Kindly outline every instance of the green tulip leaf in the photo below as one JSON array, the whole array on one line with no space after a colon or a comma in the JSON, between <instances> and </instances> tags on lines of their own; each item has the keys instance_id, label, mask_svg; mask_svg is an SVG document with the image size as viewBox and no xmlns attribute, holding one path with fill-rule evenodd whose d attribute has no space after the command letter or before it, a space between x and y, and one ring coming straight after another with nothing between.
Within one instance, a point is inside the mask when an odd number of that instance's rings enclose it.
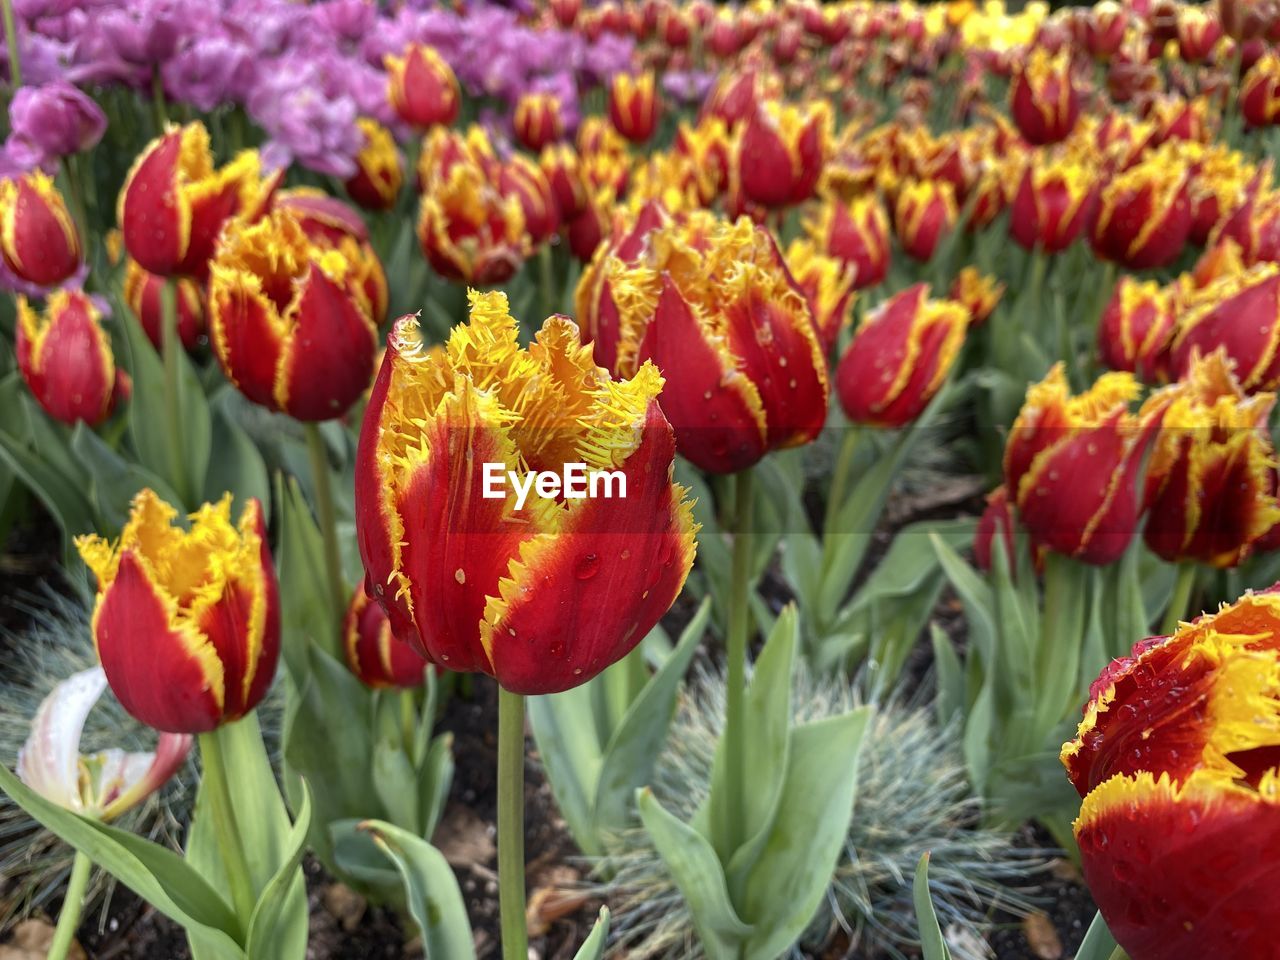
<instances>
[{"instance_id":1,"label":"green tulip leaf","mask_svg":"<svg viewBox=\"0 0 1280 960\"><path fill-rule=\"evenodd\" d=\"M574 956L574 960L602 960L606 951L610 926L610 914L607 907L602 907L590 934Z\"/></svg>"},{"instance_id":2,"label":"green tulip leaf","mask_svg":"<svg viewBox=\"0 0 1280 960\"><path fill-rule=\"evenodd\" d=\"M288 856L260 894L249 925L247 952L248 960L300 960L306 956L308 933L305 881L300 865L306 849L306 841L311 825L311 791L304 781L300 809L287 838Z\"/></svg>"},{"instance_id":3,"label":"green tulip leaf","mask_svg":"<svg viewBox=\"0 0 1280 960\"><path fill-rule=\"evenodd\" d=\"M401 874L409 913L422 931L426 955L433 960L474 960L475 953L472 934L464 902L454 874L442 854L424 839L391 824L379 821L366 821L362 826Z\"/></svg>"},{"instance_id":4,"label":"green tulip leaf","mask_svg":"<svg viewBox=\"0 0 1280 960\"><path fill-rule=\"evenodd\" d=\"M919 861L913 883L913 897L924 960L950 960L951 955L944 939L932 901L928 876L930 855L927 851Z\"/></svg>"},{"instance_id":5,"label":"green tulip leaf","mask_svg":"<svg viewBox=\"0 0 1280 960\"><path fill-rule=\"evenodd\" d=\"M740 960L740 948L753 929L738 916L730 899L725 874L715 850L705 836L667 811L647 788L637 792L637 806L643 823L687 904L708 960Z\"/></svg>"}]
</instances>

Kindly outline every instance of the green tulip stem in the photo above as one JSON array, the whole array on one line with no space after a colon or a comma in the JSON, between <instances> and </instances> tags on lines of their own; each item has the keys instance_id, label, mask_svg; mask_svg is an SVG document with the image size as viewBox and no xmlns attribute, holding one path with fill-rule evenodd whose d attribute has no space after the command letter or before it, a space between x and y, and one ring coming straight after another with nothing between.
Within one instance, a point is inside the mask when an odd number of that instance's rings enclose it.
<instances>
[{"instance_id":1,"label":"green tulip stem","mask_svg":"<svg viewBox=\"0 0 1280 960\"><path fill-rule=\"evenodd\" d=\"M1174 589L1161 626L1161 635L1172 635L1177 629L1179 622L1187 616L1196 578L1196 566L1192 563L1183 563L1178 566Z\"/></svg>"},{"instance_id":2,"label":"green tulip stem","mask_svg":"<svg viewBox=\"0 0 1280 960\"><path fill-rule=\"evenodd\" d=\"M9 61L10 84L11 96L22 84L22 75L18 41L17 29L12 0L0 0L0 7L3 13L3 21Z\"/></svg>"},{"instance_id":3,"label":"green tulip stem","mask_svg":"<svg viewBox=\"0 0 1280 960\"><path fill-rule=\"evenodd\" d=\"M418 721L418 715L415 700L415 693L413 689L402 689L399 694L400 700L401 726L404 752L412 758L415 744Z\"/></svg>"},{"instance_id":4,"label":"green tulip stem","mask_svg":"<svg viewBox=\"0 0 1280 960\"><path fill-rule=\"evenodd\" d=\"M736 849L745 839L745 708L746 664L750 614L749 603L753 542L750 532L752 521L753 473L748 468L735 475L735 510L730 601L728 613L726 711L724 731L727 775L728 823L731 850Z\"/></svg>"},{"instance_id":5,"label":"green tulip stem","mask_svg":"<svg viewBox=\"0 0 1280 960\"><path fill-rule=\"evenodd\" d=\"M551 244L545 242L538 254L540 296L542 301L542 314L545 319L558 312L558 306L554 278Z\"/></svg>"},{"instance_id":6,"label":"green tulip stem","mask_svg":"<svg viewBox=\"0 0 1280 960\"><path fill-rule=\"evenodd\" d=\"M526 917L524 842L524 730L525 716L524 697L499 687L498 754L498 801L497 824L501 944L503 960L527 960L528 951Z\"/></svg>"},{"instance_id":7,"label":"green tulip stem","mask_svg":"<svg viewBox=\"0 0 1280 960\"><path fill-rule=\"evenodd\" d=\"M84 898L92 867L91 859L84 852L76 851L67 889L52 941L48 949L47 960L64 960L67 956L79 924Z\"/></svg>"},{"instance_id":8,"label":"green tulip stem","mask_svg":"<svg viewBox=\"0 0 1280 960\"><path fill-rule=\"evenodd\" d=\"M844 432L836 462L830 488L830 496L826 505L825 532L829 534L834 532L835 522L843 506L847 495L859 440L863 430L858 424L850 423Z\"/></svg>"},{"instance_id":9,"label":"green tulip stem","mask_svg":"<svg viewBox=\"0 0 1280 960\"><path fill-rule=\"evenodd\" d=\"M162 79L158 70L153 73L152 82L152 103L157 131L157 136L164 136L168 122L167 102Z\"/></svg>"},{"instance_id":10,"label":"green tulip stem","mask_svg":"<svg viewBox=\"0 0 1280 960\"><path fill-rule=\"evenodd\" d=\"M86 261L92 266L92 253L91 246L93 239L89 229L83 187L80 175L80 169L75 155L70 155L63 158L62 162L63 174L71 202L71 214L77 230Z\"/></svg>"},{"instance_id":11,"label":"green tulip stem","mask_svg":"<svg viewBox=\"0 0 1280 960\"><path fill-rule=\"evenodd\" d=\"M310 458L318 518L323 539L326 570L328 585L335 617L340 618L347 599L342 573L336 526L335 512L330 479L330 469L324 440L316 423L310 422L304 424Z\"/></svg>"},{"instance_id":12,"label":"green tulip stem","mask_svg":"<svg viewBox=\"0 0 1280 960\"><path fill-rule=\"evenodd\" d=\"M189 488L183 441L182 408L179 389L181 342L178 329L177 282L173 277L166 277L160 290L162 321L162 334L161 351L163 363L166 407L165 411L172 480L175 489L188 507L195 507L195 491Z\"/></svg>"},{"instance_id":13,"label":"green tulip stem","mask_svg":"<svg viewBox=\"0 0 1280 960\"><path fill-rule=\"evenodd\" d=\"M209 812L212 819L236 914L242 925L242 932L247 930L256 903L256 899L243 841L230 796L228 774L220 736L220 729L198 735L202 766L202 788L208 791Z\"/></svg>"}]
</instances>

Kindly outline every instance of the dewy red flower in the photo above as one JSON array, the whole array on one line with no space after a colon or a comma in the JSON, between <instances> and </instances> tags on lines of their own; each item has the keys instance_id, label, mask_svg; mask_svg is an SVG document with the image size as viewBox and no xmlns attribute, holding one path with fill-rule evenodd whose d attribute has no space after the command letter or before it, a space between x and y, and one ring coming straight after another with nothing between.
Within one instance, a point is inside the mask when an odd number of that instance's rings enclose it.
<instances>
[{"instance_id":1,"label":"dewy red flower","mask_svg":"<svg viewBox=\"0 0 1280 960\"><path fill-rule=\"evenodd\" d=\"M470 322L454 328L446 345L428 349L413 318L402 318L395 326L365 416L356 465L357 538L368 575L367 588L385 607L396 635L411 642L434 663L452 670L486 672L511 692L526 694L555 693L586 682L630 651L666 611L682 587L693 561L695 526L682 489L670 481L676 442L656 400L663 381L653 364L640 365L631 380L613 381L595 365L574 324L565 317L549 317L529 349L521 349L505 295L470 293ZM625 497L556 497L539 495L519 504L510 487L486 497L487 474L493 465L520 478L535 471L561 471L572 461L625 477Z\"/></svg>"},{"instance_id":2,"label":"dewy red flower","mask_svg":"<svg viewBox=\"0 0 1280 960\"><path fill-rule=\"evenodd\" d=\"M371 600L361 585L354 593L348 606L343 623L343 648L348 668L363 684L374 689L389 688L411 689L422 685L428 662L413 646L393 635L389 619L381 605Z\"/></svg>"},{"instance_id":3,"label":"dewy red flower","mask_svg":"<svg viewBox=\"0 0 1280 960\"><path fill-rule=\"evenodd\" d=\"M102 326L102 315L94 301L81 291L59 291L49 298L42 313L37 313L23 296L18 297L15 345L19 369L32 394L47 413L59 421L73 425L80 421L94 427L110 415L118 399L128 395L128 377L116 368L108 336Z\"/></svg>"},{"instance_id":4,"label":"dewy red flower","mask_svg":"<svg viewBox=\"0 0 1280 960\"><path fill-rule=\"evenodd\" d=\"M92 625L95 647L112 690L123 707L138 720L163 732L200 734L244 716L259 704L273 680L280 649L280 622L278 589L259 502L249 499L237 526L231 523L231 494L191 515L189 531L174 524L178 512L146 488L135 497L130 517L118 541L110 542L96 536L79 537L75 544L99 583Z\"/></svg>"},{"instance_id":5,"label":"dewy red flower","mask_svg":"<svg viewBox=\"0 0 1280 960\"><path fill-rule=\"evenodd\" d=\"M223 226L232 217L251 220L262 214L269 204L280 175L262 178L257 151L244 151L222 168L214 168L207 129L196 121L181 128L172 128L148 145L133 164L120 195L118 217L124 244L130 256L148 271L162 276L185 275L207 280L208 265Z\"/></svg>"},{"instance_id":6,"label":"dewy red flower","mask_svg":"<svg viewBox=\"0 0 1280 960\"><path fill-rule=\"evenodd\" d=\"M50 178L37 170L16 179L0 179L0 251L8 268L21 279L38 286L51 286L69 279L81 264L81 241L64 201Z\"/></svg>"},{"instance_id":7,"label":"dewy red flower","mask_svg":"<svg viewBox=\"0 0 1280 960\"><path fill-rule=\"evenodd\" d=\"M1062 760L1083 802L1075 827L1086 881L1114 937L1132 960L1202 960L1213 957L1259 960L1273 956L1280 929L1273 898L1280 875L1280 596L1274 589L1247 595L1216 613L1183 625L1171 636L1141 641L1129 656L1111 663L1094 683L1076 738L1063 747Z\"/></svg>"},{"instance_id":8,"label":"dewy red flower","mask_svg":"<svg viewBox=\"0 0 1280 960\"><path fill-rule=\"evenodd\" d=\"M1042 382L1032 386L1008 437L1004 459L1005 482L1021 523L1037 545L1095 565L1106 565L1121 557L1137 529L1140 513L1136 478L1150 429L1127 409L1140 390L1137 382L1129 373L1104 373L1088 391L1072 397L1062 364L1057 364Z\"/></svg>"},{"instance_id":9,"label":"dewy red flower","mask_svg":"<svg viewBox=\"0 0 1280 960\"><path fill-rule=\"evenodd\" d=\"M944 384L962 345L970 318L968 309L953 300L930 300L928 284L917 284L888 299L865 318L839 364L836 375L836 389L843 409L852 422L884 427L902 427L916 419Z\"/></svg>"},{"instance_id":10,"label":"dewy red flower","mask_svg":"<svg viewBox=\"0 0 1280 960\"><path fill-rule=\"evenodd\" d=\"M1149 382L1165 373L1168 365L1168 350L1174 331L1177 309L1174 294L1152 281L1140 281L1127 274L1121 277L1099 321L1098 344L1102 361L1109 369L1136 373L1140 379Z\"/></svg>"},{"instance_id":11,"label":"dewy red flower","mask_svg":"<svg viewBox=\"0 0 1280 960\"><path fill-rule=\"evenodd\" d=\"M1145 542L1155 554L1170 562L1192 561L1218 567L1234 567L1247 558L1254 543L1280 521L1280 511L1272 491L1275 457L1268 431L1268 419L1275 402L1273 393L1244 396L1223 350L1206 357L1195 356L1182 380L1153 394L1144 407L1161 420L1146 470L1147 517L1143 532Z\"/></svg>"}]
</instances>

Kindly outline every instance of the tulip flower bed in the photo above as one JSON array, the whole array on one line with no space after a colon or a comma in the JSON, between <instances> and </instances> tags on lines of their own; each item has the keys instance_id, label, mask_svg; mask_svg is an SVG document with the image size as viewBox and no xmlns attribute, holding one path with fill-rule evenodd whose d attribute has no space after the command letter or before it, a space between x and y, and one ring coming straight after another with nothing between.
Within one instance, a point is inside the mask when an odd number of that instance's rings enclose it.
<instances>
[{"instance_id":1,"label":"tulip flower bed","mask_svg":"<svg viewBox=\"0 0 1280 960\"><path fill-rule=\"evenodd\" d=\"M757 960L808 958L1274 960L1280 924L1280 471L1273 440L1280 373L1280 7L1267 0L1100 0L1091 6L788 0L520 0L514 3L3 0L5 122L0 134L0 957L264 960L367 956Z\"/></svg>"}]
</instances>

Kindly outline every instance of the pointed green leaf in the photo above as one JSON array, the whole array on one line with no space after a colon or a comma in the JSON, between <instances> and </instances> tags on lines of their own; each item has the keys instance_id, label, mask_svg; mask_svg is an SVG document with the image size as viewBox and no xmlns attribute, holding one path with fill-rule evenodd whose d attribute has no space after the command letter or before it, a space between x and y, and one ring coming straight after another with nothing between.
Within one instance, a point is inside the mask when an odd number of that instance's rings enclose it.
<instances>
[{"instance_id":1,"label":"pointed green leaf","mask_svg":"<svg viewBox=\"0 0 1280 960\"><path fill-rule=\"evenodd\" d=\"M288 960L305 958L308 935L308 916L305 883L300 866L306 847L306 839L311 826L311 792L304 780L302 787L302 799L298 815L289 833L286 844L288 856L260 894L250 922L247 949L248 960Z\"/></svg>"},{"instance_id":2,"label":"pointed green leaf","mask_svg":"<svg viewBox=\"0 0 1280 960\"><path fill-rule=\"evenodd\" d=\"M730 900L725 875L715 851L705 836L664 809L648 788L637 792L637 806L643 823L687 904L708 960L739 960L740 947L752 930L737 914Z\"/></svg>"},{"instance_id":3,"label":"pointed green leaf","mask_svg":"<svg viewBox=\"0 0 1280 960\"><path fill-rule=\"evenodd\" d=\"M442 854L425 840L391 824L379 821L366 821L361 828L369 831L380 848L400 872L410 914L422 932L427 957L432 960L474 960L475 956L472 934L463 899L454 874Z\"/></svg>"},{"instance_id":4,"label":"pointed green leaf","mask_svg":"<svg viewBox=\"0 0 1280 960\"><path fill-rule=\"evenodd\" d=\"M590 934L574 956L574 960L600 960L604 957L608 942L608 935L610 927L610 913L607 907L602 907Z\"/></svg>"},{"instance_id":5,"label":"pointed green leaf","mask_svg":"<svg viewBox=\"0 0 1280 960\"><path fill-rule=\"evenodd\" d=\"M928 877L930 855L927 851L920 857L913 883L913 896L924 960L950 960L950 952L945 942L932 901Z\"/></svg>"},{"instance_id":6,"label":"pointed green leaf","mask_svg":"<svg viewBox=\"0 0 1280 960\"><path fill-rule=\"evenodd\" d=\"M859 754L872 708L864 707L846 714L793 728L782 795L766 841L747 878L743 914L755 927L745 953L745 960L773 960L796 942L813 918L829 886L837 861L846 841L855 795Z\"/></svg>"},{"instance_id":7,"label":"pointed green leaf","mask_svg":"<svg viewBox=\"0 0 1280 960\"><path fill-rule=\"evenodd\" d=\"M1110 960L1119 946L1111 933L1101 913L1097 913L1081 945L1074 960Z\"/></svg>"}]
</instances>

